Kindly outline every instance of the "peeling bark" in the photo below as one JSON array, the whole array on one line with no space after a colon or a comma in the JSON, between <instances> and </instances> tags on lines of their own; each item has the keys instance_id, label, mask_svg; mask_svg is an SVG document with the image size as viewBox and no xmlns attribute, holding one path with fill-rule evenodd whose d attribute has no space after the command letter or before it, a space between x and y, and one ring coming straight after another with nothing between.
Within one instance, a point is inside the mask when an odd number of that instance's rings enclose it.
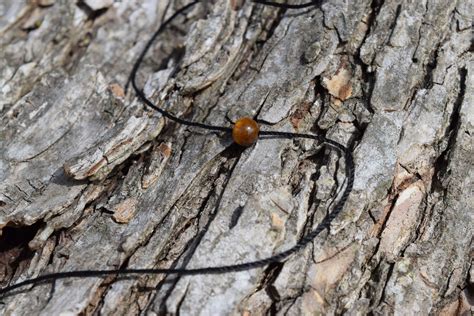
<instances>
[{"instance_id":1,"label":"peeling bark","mask_svg":"<svg viewBox=\"0 0 474 316\"><path fill-rule=\"evenodd\" d=\"M199 5L177 20L156 43L139 73L145 92L157 105L194 121L226 125L242 116L257 116L263 129L320 133L352 149L356 164L354 188L341 216L309 246L285 262L250 271L218 275L181 277L160 275L118 279L114 278L71 279L42 284L1 299L0 310L3 315L93 314L240 314L244 315L383 314L468 314L474 306L473 233L473 100L472 5L467 1L368 1L326 0L321 7L297 12L220 0ZM89 269L203 267L256 260L289 248L322 219L334 203L345 177L337 155L308 140L263 139L245 151L238 149L226 135L178 125L145 108L125 87L131 66L151 34L162 21L182 5L182 1L3 1L0 11L0 287L49 272Z\"/></svg>"}]
</instances>

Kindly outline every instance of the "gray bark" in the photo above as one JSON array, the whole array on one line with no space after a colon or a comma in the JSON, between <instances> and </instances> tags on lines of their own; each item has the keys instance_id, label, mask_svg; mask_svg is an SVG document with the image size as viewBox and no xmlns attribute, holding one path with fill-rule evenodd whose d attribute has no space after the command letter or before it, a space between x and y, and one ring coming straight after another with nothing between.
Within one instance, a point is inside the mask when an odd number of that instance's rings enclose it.
<instances>
[{"instance_id":1,"label":"gray bark","mask_svg":"<svg viewBox=\"0 0 474 316\"><path fill-rule=\"evenodd\" d=\"M248 3L233 11L228 0L220 0L197 7L181 18L157 41L144 63L139 76L147 94L160 106L195 121L226 125L242 116L256 116L265 123L261 129L320 133L352 148L356 164L355 185L341 216L309 246L282 264L239 273L182 277L159 275L121 279L109 278L71 279L38 285L1 300L0 310L3 315L102 314L280 315L349 314L460 314L472 312L474 279L473 256L473 104L472 3L466 0L378 1L326 0L321 8L290 12ZM144 107L130 90L126 95L123 89L133 62L161 21L183 4L170 1L28 1L4 0L0 6L0 229L0 287L49 272L89 269L199 267L252 261L289 248L330 211L345 177L338 155L309 140L264 139L239 154L227 135L174 124Z\"/></svg>"}]
</instances>

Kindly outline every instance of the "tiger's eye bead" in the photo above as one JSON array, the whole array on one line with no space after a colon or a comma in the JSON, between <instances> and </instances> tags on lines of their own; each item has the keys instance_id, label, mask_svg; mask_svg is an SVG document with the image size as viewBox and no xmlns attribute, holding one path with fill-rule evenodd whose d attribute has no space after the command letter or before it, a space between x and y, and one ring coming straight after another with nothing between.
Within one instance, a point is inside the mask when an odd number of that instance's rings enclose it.
<instances>
[{"instance_id":1,"label":"tiger's eye bead","mask_svg":"<svg viewBox=\"0 0 474 316\"><path fill-rule=\"evenodd\" d=\"M248 117L243 117L236 121L232 131L232 137L235 143L239 144L239 145L247 147L255 143L258 138L259 131L259 127L256 121Z\"/></svg>"}]
</instances>

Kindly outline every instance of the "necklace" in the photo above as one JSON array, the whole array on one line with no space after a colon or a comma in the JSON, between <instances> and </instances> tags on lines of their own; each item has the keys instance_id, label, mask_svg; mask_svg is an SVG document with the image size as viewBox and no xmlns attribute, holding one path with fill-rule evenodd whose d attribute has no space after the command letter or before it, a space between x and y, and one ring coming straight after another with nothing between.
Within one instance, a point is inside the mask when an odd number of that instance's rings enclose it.
<instances>
[{"instance_id":1,"label":"necklace","mask_svg":"<svg viewBox=\"0 0 474 316\"><path fill-rule=\"evenodd\" d=\"M132 69L129 81L139 99L148 107L158 112L163 116L179 124L220 132L231 134L234 142L241 146L248 147L257 142L260 136L267 136L284 139L310 139L319 142L328 148L336 151L344 158L345 166L346 184L340 199L334 206L333 210L326 215L316 228L305 236L292 247L286 250L264 259L235 264L188 269L184 268L168 269L132 269L110 270L82 270L62 272L47 274L20 282L0 289L1 296L21 287L28 285L68 278L83 278L126 275L161 274L194 275L199 274L218 274L243 271L263 267L273 263L280 262L303 248L324 230L330 228L331 223L341 212L353 187L354 177L354 164L351 152L343 145L319 135L261 130L256 121L248 117L244 117L236 121L233 127L212 125L182 119L159 107L146 97L143 91L136 82L136 75L145 56L157 38L163 31L176 17L201 1L195 1L178 9L171 17L164 21L145 46ZM251 0L255 3L287 9L300 9L318 5L322 0L317 0L297 5L277 3L264 0Z\"/></svg>"}]
</instances>

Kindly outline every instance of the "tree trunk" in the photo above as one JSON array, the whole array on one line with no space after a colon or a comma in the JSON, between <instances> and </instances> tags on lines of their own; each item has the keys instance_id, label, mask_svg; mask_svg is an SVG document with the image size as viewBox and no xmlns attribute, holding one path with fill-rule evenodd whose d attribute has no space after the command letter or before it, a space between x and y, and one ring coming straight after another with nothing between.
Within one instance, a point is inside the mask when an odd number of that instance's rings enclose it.
<instances>
[{"instance_id":1,"label":"tree trunk","mask_svg":"<svg viewBox=\"0 0 474 316\"><path fill-rule=\"evenodd\" d=\"M153 275L124 278L75 278L34 285L1 299L0 312L6 315L101 314L105 315L168 314L198 315L325 314L469 314L474 303L473 232L473 104L474 66L471 42L472 6L468 0L441 1L326 0L320 7L301 10L283 10L247 2L237 9L228 0L200 3L175 21L153 46L140 70L139 81L152 100L181 118L227 126L242 116L258 117L262 130L319 133L351 149L356 163L354 188L341 215L311 244L284 262L249 271L214 275L177 276ZM156 27L186 1L134 1L2 0L0 7L0 147L0 287L47 273L89 269L203 267L253 261L290 248L330 212L346 179L341 156L314 141L267 138L242 151L227 135L177 124L146 108L125 85L134 62Z\"/></svg>"}]
</instances>

